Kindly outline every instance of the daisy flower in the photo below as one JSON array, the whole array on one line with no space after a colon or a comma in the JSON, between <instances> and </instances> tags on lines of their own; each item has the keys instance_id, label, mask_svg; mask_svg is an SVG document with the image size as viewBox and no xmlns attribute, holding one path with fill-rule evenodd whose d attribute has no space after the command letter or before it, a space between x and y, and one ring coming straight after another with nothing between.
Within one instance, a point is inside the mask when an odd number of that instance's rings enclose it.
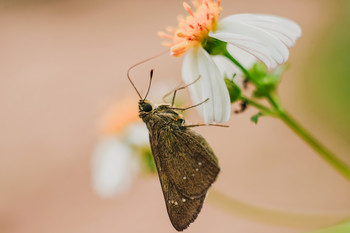
<instances>
[{"instance_id":1,"label":"daisy flower","mask_svg":"<svg viewBox=\"0 0 350 233\"><path fill-rule=\"evenodd\" d=\"M186 17L178 17L178 25L177 29L168 27L165 32L159 32L159 36L166 39L171 39L163 45L170 47L171 55L178 57L184 55L182 71L182 76L187 85L192 82L201 75L201 79L193 85L189 86L193 100L196 104L209 98L208 101L197 108L207 124L214 122L223 123L228 121L231 112L229 94L225 85L221 69L226 66L223 62L213 58L214 55L221 55L230 58L231 62L234 59L244 66L243 60L247 58L260 60L270 69L287 61L289 54L288 48L292 47L297 39L301 36L301 29L296 23L288 19L272 15L256 14L239 14L228 16L219 21L219 16L222 10L219 0L215 2L213 0L193 1L194 11L189 4L183 3L185 10L190 14Z\"/></svg>"}]
</instances>

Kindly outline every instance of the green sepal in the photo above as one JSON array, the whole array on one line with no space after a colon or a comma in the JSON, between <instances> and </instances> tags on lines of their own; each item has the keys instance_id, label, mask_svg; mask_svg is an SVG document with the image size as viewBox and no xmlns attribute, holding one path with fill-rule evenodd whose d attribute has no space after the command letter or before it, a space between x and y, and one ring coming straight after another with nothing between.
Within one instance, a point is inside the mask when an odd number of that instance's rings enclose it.
<instances>
[{"instance_id":1,"label":"green sepal","mask_svg":"<svg viewBox=\"0 0 350 233\"><path fill-rule=\"evenodd\" d=\"M225 77L225 79L224 80L229 93L231 103L233 103L237 101L240 97L242 92L240 88L233 80L234 79L229 79Z\"/></svg>"},{"instance_id":2,"label":"green sepal","mask_svg":"<svg viewBox=\"0 0 350 233\"><path fill-rule=\"evenodd\" d=\"M268 73L267 67L262 63L261 62L257 62L248 70L251 76L252 81L260 83L264 77L266 77Z\"/></svg>"},{"instance_id":3,"label":"green sepal","mask_svg":"<svg viewBox=\"0 0 350 233\"><path fill-rule=\"evenodd\" d=\"M263 113L259 112L257 114L253 115L250 119L253 123L257 124L260 117L263 116Z\"/></svg>"},{"instance_id":4,"label":"green sepal","mask_svg":"<svg viewBox=\"0 0 350 233\"><path fill-rule=\"evenodd\" d=\"M226 51L226 49L227 43L220 40L214 38L208 37L202 43L202 47L211 55L223 55Z\"/></svg>"},{"instance_id":5,"label":"green sepal","mask_svg":"<svg viewBox=\"0 0 350 233\"><path fill-rule=\"evenodd\" d=\"M268 72L267 68L263 63L259 62L259 63L254 64L250 70L249 71L251 75L252 80L256 85L256 89L253 93L255 98L261 98L266 96L270 93L276 89L281 79L281 76L283 72L286 68L286 66L280 66L270 73Z\"/></svg>"},{"instance_id":6,"label":"green sepal","mask_svg":"<svg viewBox=\"0 0 350 233\"><path fill-rule=\"evenodd\" d=\"M281 66L279 66L269 74L266 75L262 80L262 84L267 88L271 90L272 90L276 89L277 85L280 83L281 79L281 77L283 73L286 69L287 66L283 65Z\"/></svg>"}]
</instances>

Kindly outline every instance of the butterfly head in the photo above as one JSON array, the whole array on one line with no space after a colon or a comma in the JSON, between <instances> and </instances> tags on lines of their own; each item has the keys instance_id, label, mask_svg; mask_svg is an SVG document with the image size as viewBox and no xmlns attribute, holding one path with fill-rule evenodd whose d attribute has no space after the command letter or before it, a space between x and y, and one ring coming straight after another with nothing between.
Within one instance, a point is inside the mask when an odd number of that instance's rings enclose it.
<instances>
[{"instance_id":1,"label":"butterfly head","mask_svg":"<svg viewBox=\"0 0 350 233\"><path fill-rule=\"evenodd\" d=\"M139 112L142 113L148 113L152 111L153 109L153 107L150 101L142 99L139 102Z\"/></svg>"}]
</instances>

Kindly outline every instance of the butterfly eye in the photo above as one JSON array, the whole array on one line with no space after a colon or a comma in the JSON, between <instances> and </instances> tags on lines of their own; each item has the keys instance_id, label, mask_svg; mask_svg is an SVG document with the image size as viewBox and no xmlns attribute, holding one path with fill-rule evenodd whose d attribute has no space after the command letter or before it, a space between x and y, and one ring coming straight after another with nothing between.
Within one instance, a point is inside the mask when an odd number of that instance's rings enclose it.
<instances>
[{"instance_id":1,"label":"butterfly eye","mask_svg":"<svg viewBox=\"0 0 350 233\"><path fill-rule=\"evenodd\" d=\"M142 105L143 111L148 112L152 111L152 105L150 104L146 104L148 103L144 104L143 107Z\"/></svg>"}]
</instances>

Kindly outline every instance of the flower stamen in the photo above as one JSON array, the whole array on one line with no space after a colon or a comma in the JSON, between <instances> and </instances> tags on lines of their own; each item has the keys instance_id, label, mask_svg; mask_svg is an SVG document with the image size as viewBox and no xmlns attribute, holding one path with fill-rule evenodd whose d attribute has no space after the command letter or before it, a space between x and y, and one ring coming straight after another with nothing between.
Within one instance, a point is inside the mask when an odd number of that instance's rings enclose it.
<instances>
[{"instance_id":1,"label":"flower stamen","mask_svg":"<svg viewBox=\"0 0 350 233\"><path fill-rule=\"evenodd\" d=\"M167 28L166 26L166 31L171 34L174 34L176 30L172 27L168 26Z\"/></svg>"},{"instance_id":2,"label":"flower stamen","mask_svg":"<svg viewBox=\"0 0 350 233\"><path fill-rule=\"evenodd\" d=\"M158 36L164 39L172 39L173 37L173 36L168 34L161 31L159 31L158 34Z\"/></svg>"},{"instance_id":3,"label":"flower stamen","mask_svg":"<svg viewBox=\"0 0 350 233\"><path fill-rule=\"evenodd\" d=\"M187 52L186 51L192 47L200 46L203 41L208 37L209 32L215 30L219 15L222 9L220 6L220 1L215 2L212 0L199 0L195 1L192 1L192 5L196 8L194 12L191 7L188 3L184 2L183 5L184 9L189 13L185 19L182 15L177 17L178 23L178 27L176 30L170 27L166 28L167 33L159 32L158 35L163 38L172 40L172 43L167 43L171 49L172 56L180 56Z\"/></svg>"},{"instance_id":4,"label":"flower stamen","mask_svg":"<svg viewBox=\"0 0 350 233\"><path fill-rule=\"evenodd\" d=\"M192 11L190 6L185 2L183 2L183 6L188 13L193 17L195 17Z\"/></svg>"}]
</instances>

